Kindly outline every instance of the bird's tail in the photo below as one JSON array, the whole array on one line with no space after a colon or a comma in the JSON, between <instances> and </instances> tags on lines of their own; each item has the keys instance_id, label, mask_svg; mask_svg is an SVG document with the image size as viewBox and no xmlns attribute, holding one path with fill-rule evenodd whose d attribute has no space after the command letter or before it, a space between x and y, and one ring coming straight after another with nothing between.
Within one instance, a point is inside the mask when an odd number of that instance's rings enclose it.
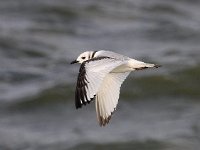
<instances>
[{"instance_id":1,"label":"bird's tail","mask_svg":"<svg viewBox=\"0 0 200 150\"><path fill-rule=\"evenodd\" d=\"M143 70L143 69L155 67L156 68L161 67L161 65L155 64L145 63L141 61L136 61L138 60L131 59L129 63L129 64L131 67L132 68L136 70Z\"/></svg>"}]
</instances>

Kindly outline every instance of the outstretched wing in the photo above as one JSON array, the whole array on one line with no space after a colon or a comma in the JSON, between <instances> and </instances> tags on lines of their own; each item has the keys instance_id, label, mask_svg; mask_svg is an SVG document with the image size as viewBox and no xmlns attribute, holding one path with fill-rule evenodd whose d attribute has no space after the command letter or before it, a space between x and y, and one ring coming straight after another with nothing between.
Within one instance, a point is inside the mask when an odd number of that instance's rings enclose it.
<instances>
[{"instance_id":1,"label":"outstretched wing","mask_svg":"<svg viewBox=\"0 0 200 150\"><path fill-rule=\"evenodd\" d=\"M77 82L76 90L75 95L75 104L76 108L81 108L83 104L84 105L91 102L94 98L97 93L98 89L99 89L102 82L106 75L110 72L115 68L125 63L124 61L108 57L97 57L84 62L85 63L82 63L80 68L78 77Z\"/></svg>"},{"instance_id":2,"label":"outstretched wing","mask_svg":"<svg viewBox=\"0 0 200 150\"><path fill-rule=\"evenodd\" d=\"M131 72L126 72L124 73L111 73L107 74L102 83L100 87L96 96L96 102L95 100L96 108L97 118L99 122L100 126L104 126L108 123L111 118L112 113L113 113L116 108L118 102L120 91L120 89L121 85L126 78L129 74Z\"/></svg>"}]
</instances>

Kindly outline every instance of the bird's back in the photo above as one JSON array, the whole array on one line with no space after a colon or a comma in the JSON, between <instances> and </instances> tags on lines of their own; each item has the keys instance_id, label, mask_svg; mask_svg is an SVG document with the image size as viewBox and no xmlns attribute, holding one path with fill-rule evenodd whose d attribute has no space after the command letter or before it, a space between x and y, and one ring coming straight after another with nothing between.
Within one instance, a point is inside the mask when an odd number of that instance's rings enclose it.
<instances>
[{"instance_id":1,"label":"bird's back","mask_svg":"<svg viewBox=\"0 0 200 150\"><path fill-rule=\"evenodd\" d=\"M101 50L97 52L95 56L97 57L104 56L113 58L121 60L127 60L131 58L128 57L123 55L110 51Z\"/></svg>"}]
</instances>

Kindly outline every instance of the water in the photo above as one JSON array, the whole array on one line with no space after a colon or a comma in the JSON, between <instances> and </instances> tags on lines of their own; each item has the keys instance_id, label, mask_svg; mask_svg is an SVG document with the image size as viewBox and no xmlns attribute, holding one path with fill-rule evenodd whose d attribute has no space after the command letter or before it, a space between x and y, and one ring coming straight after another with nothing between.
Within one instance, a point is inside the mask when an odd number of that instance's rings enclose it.
<instances>
[{"instance_id":1,"label":"water","mask_svg":"<svg viewBox=\"0 0 200 150\"><path fill-rule=\"evenodd\" d=\"M176 150L197 150L200 145L200 106L199 102L200 94L199 90L200 74L199 62L200 58L200 1L196 0L189 1L185 0L153 0L149 1L141 0L107 1L75 0L56 0L0 0L0 7L0 133L0 149L38 150L53 149L59 150L84 149L105 149ZM162 64L162 68L132 73L122 86L118 108L107 127L101 129L96 122L94 103L80 110L74 110L74 89L79 65L70 65L69 62L76 58L80 53L86 50L97 50L99 49L107 49L141 60Z\"/></svg>"}]
</instances>

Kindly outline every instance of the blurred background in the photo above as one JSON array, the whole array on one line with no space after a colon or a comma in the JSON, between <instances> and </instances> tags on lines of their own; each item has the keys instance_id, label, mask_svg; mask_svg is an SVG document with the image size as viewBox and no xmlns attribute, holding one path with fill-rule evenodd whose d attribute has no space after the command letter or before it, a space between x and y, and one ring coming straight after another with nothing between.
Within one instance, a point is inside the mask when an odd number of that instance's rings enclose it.
<instances>
[{"instance_id":1,"label":"blurred background","mask_svg":"<svg viewBox=\"0 0 200 150\"><path fill-rule=\"evenodd\" d=\"M197 150L200 146L200 30L200 0L194 0L87 0L0 0L0 150L108 150L112 149L159 150ZM161 64L163 68L145 70L132 73L122 85L120 99L117 109L108 125L102 129L97 123L94 103L76 111L74 104L74 94L79 65L69 65L71 61L77 58L80 53L87 50L98 50L106 49L148 62Z\"/></svg>"}]
</instances>

